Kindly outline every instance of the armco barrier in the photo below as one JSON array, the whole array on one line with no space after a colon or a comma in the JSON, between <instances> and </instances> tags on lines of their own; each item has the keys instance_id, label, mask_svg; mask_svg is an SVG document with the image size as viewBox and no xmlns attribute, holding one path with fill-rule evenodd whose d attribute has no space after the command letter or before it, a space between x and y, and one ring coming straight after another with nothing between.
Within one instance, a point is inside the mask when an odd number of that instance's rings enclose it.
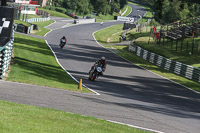
<instances>
[{"instance_id":1,"label":"armco barrier","mask_svg":"<svg viewBox=\"0 0 200 133\"><path fill-rule=\"evenodd\" d=\"M50 17L46 17L48 18L36 18L26 19L25 22L30 22L28 23L35 22L48 21L50 20Z\"/></svg>"},{"instance_id":2,"label":"armco barrier","mask_svg":"<svg viewBox=\"0 0 200 133\"><path fill-rule=\"evenodd\" d=\"M13 38L8 42L7 43L7 44L2 47L0 47L0 79L1 79L5 76L6 72L7 71L11 61L12 54L13 48L14 36L13 34Z\"/></svg>"},{"instance_id":3,"label":"armco barrier","mask_svg":"<svg viewBox=\"0 0 200 133\"><path fill-rule=\"evenodd\" d=\"M178 75L189 79L200 83L200 69L196 68L192 66L188 65L175 61L168 59L164 57L148 51L141 48L141 47L135 45L131 45L130 43L129 47L129 51L136 53L136 55L160 67L164 68L164 69L172 72Z\"/></svg>"},{"instance_id":4,"label":"armco barrier","mask_svg":"<svg viewBox=\"0 0 200 133\"><path fill-rule=\"evenodd\" d=\"M76 24L81 24L94 23L95 21L95 19L75 19L74 22Z\"/></svg>"}]
</instances>

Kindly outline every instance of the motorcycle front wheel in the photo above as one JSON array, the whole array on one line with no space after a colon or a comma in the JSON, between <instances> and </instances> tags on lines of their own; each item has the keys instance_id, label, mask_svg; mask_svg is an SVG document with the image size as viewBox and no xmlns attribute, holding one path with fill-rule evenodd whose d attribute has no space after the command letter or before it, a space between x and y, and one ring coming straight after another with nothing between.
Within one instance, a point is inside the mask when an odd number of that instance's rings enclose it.
<instances>
[{"instance_id":1,"label":"motorcycle front wheel","mask_svg":"<svg viewBox=\"0 0 200 133\"><path fill-rule=\"evenodd\" d=\"M89 80L94 81L96 79L96 75L98 75L94 72L89 75Z\"/></svg>"}]
</instances>

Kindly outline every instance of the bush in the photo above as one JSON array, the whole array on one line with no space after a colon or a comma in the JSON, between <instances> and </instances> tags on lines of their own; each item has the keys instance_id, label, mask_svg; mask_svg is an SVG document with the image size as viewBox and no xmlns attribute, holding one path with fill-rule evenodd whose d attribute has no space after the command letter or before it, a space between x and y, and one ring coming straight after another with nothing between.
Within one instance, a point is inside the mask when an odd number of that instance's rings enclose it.
<instances>
[{"instance_id":1,"label":"bush","mask_svg":"<svg viewBox=\"0 0 200 133\"><path fill-rule=\"evenodd\" d=\"M55 11L56 6L55 8L55 6L51 6L50 9L51 10Z\"/></svg>"},{"instance_id":2,"label":"bush","mask_svg":"<svg viewBox=\"0 0 200 133\"><path fill-rule=\"evenodd\" d=\"M152 19L150 23L150 25L159 26L160 24L156 21L154 20L156 19Z\"/></svg>"},{"instance_id":3,"label":"bush","mask_svg":"<svg viewBox=\"0 0 200 133\"><path fill-rule=\"evenodd\" d=\"M61 7L56 7L55 9L57 12L66 13L66 9Z\"/></svg>"}]
</instances>

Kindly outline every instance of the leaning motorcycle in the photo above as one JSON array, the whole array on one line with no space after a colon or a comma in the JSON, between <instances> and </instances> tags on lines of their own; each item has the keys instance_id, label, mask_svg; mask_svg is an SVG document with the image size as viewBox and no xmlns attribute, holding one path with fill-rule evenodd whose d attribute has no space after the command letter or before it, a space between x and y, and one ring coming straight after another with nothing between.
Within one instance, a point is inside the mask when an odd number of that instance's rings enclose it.
<instances>
[{"instance_id":1,"label":"leaning motorcycle","mask_svg":"<svg viewBox=\"0 0 200 133\"><path fill-rule=\"evenodd\" d=\"M61 49L65 46L66 42L64 39L62 39L59 46L60 46Z\"/></svg>"},{"instance_id":2,"label":"leaning motorcycle","mask_svg":"<svg viewBox=\"0 0 200 133\"><path fill-rule=\"evenodd\" d=\"M89 73L89 78L88 79L92 81L94 81L100 74L101 76L102 70L102 65L100 64L95 64L92 68Z\"/></svg>"}]
</instances>

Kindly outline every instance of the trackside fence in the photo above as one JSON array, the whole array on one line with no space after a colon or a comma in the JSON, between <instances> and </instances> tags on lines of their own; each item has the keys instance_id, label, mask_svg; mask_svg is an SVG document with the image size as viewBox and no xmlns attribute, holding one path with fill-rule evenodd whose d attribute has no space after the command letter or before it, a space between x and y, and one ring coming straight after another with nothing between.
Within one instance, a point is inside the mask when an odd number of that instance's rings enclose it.
<instances>
[{"instance_id":1,"label":"trackside fence","mask_svg":"<svg viewBox=\"0 0 200 133\"><path fill-rule=\"evenodd\" d=\"M5 75L9 67L11 60L13 48L14 38L14 33L13 31L12 39L8 42L2 47L0 47L0 79L2 79Z\"/></svg>"},{"instance_id":2,"label":"trackside fence","mask_svg":"<svg viewBox=\"0 0 200 133\"><path fill-rule=\"evenodd\" d=\"M192 66L188 65L175 61L168 59L164 57L148 51L138 46L130 44L129 47L129 51L131 51L135 53L135 54L143 59L156 65L165 69L166 70L170 71L178 75L189 79L197 82L200 83L200 69Z\"/></svg>"},{"instance_id":3,"label":"trackside fence","mask_svg":"<svg viewBox=\"0 0 200 133\"><path fill-rule=\"evenodd\" d=\"M33 22L37 22L48 21L50 20L50 17L46 17L48 18L36 18L26 19L25 22L29 22L29 23Z\"/></svg>"}]
</instances>

